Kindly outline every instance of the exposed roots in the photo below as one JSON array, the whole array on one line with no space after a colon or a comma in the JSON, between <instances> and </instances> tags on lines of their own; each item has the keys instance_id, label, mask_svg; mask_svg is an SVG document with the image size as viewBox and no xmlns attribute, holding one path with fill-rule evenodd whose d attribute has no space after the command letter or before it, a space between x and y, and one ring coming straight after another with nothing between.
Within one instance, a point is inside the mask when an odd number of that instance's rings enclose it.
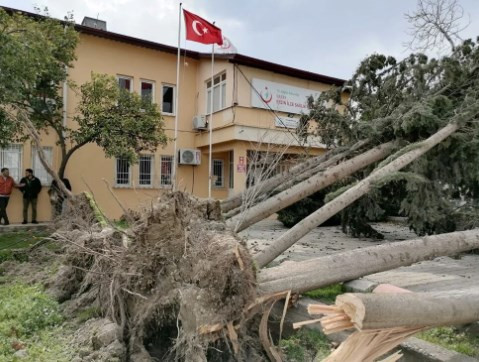
<instances>
[{"instance_id":1,"label":"exposed roots","mask_svg":"<svg viewBox=\"0 0 479 362\"><path fill-rule=\"evenodd\" d=\"M55 234L56 238L67 242L67 263L69 267L58 279L56 288L63 299L84 300L81 304L98 303L106 316L121 326L129 355L144 354L146 348L151 355L161 360L205 361L210 360L229 360L224 356L234 357L238 360L252 360L255 348L247 323L254 315L248 307L254 304L256 296L255 273L251 257L243 244L225 229L218 202L198 200L183 193L177 192L163 196L132 225L125 231L92 223L85 200L75 200L79 204L73 207L68 216L69 221Z\"/></svg>"}]
</instances>

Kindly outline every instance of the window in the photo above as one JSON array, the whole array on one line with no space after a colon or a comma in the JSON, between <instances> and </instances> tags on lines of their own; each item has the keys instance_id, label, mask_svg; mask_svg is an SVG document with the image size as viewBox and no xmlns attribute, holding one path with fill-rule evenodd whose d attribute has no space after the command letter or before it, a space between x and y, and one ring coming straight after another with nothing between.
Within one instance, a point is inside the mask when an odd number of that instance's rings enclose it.
<instances>
[{"instance_id":1,"label":"window","mask_svg":"<svg viewBox=\"0 0 479 362\"><path fill-rule=\"evenodd\" d=\"M153 184L153 156L151 155L142 155L139 159L139 185L142 186L150 186L150 188Z\"/></svg>"},{"instance_id":2,"label":"window","mask_svg":"<svg viewBox=\"0 0 479 362\"><path fill-rule=\"evenodd\" d=\"M129 186L130 184L130 164L127 159L123 158L117 158L116 161L116 185L119 186Z\"/></svg>"},{"instance_id":3,"label":"window","mask_svg":"<svg viewBox=\"0 0 479 362\"><path fill-rule=\"evenodd\" d=\"M224 185L224 161L222 160L213 160L213 186L216 187L223 187Z\"/></svg>"},{"instance_id":4,"label":"window","mask_svg":"<svg viewBox=\"0 0 479 362\"><path fill-rule=\"evenodd\" d=\"M213 112L218 111L226 107L226 73L213 77L213 81L213 87L212 87L211 80L207 81L207 114L211 113L211 98L212 90L213 88Z\"/></svg>"},{"instance_id":5,"label":"window","mask_svg":"<svg viewBox=\"0 0 479 362\"><path fill-rule=\"evenodd\" d=\"M36 177L40 180L43 185L50 185L52 179L50 175L46 170L40 160L36 147L32 147L32 168ZM42 147L48 164L52 166L53 156L53 147Z\"/></svg>"},{"instance_id":6,"label":"window","mask_svg":"<svg viewBox=\"0 0 479 362\"><path fill-rule=\"evenodd\" d=\"M5 167L9 169L11 177L17 181L21 178L22 164L22 145L11 145L5 148L0 148L0 164L1 168Z\"/></svg>"},{"instance_id":7,"label":"window","mask_svg":"<svg viewBox=\"0 0 479 362\"><path fill-rule=\"evenodd\" d=\"M175 112L175 106L174 102L175 92L175 87L172 85L163 84L162 87L162 112L168 114L174 114Z\"/></svg>"},{"instance_id":8,"label":"window","mask_svg":"<svg viewBox=\"0 0 479 362\"><path fill-rule=\"evenodd\" d=\"M161 164L160 185L163 186L167 186L172 185L172 172L173 160L173 156L168 156L162 155L161 158Z\"/></svg>"},{"instance_id":9,"label":"window","mask_svg":"<svg viewBox=\"0 0 479 362\"><path fill-rule=\"evenodd\" d=\"M132 89L132 78L123 76L118 76L118 82L120 89L124 89L130 92Z\"/></svg>"},{"instance_id":10,"label":"window","mask_svg":"<svg viewBox=\"0 0 479 362\"><path fill-rule=\"evenodd\" d=\"M141 84L141 97L144 102L150 103L154 102L154 83L152 82L146 81L142 81Z\"/></svg>"},{"instance_id":11,"label":"window","mask_svg":"<svg viewBox=\"0 0 479 362\"><path fill-rule=\"evenodd\" d=\"M232 189L234 188L234 151L230 151L229 154L229 188Z\"/></svg>"}]
</instances>

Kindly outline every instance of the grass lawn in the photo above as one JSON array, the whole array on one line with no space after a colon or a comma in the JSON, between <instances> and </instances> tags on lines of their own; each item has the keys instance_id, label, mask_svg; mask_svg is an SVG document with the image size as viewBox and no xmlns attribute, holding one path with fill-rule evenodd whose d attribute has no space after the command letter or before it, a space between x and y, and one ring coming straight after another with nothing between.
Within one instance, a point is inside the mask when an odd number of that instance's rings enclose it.
<instances>
[{"instance_id":1,"label":"grass lawn","mask_svg":"<svg viewBox=\"0 0 479 362\"><path fill-rule=\"evenodd\" d=\"M319 299L325 302L329 302L334 303L337 296L346 292L343 284L337 284L333 284L329 286L310 291L303 294L305 296L315 299Z\"/></svg>"},{"instance_id":2,"label":"grass lawn","mask_svg":"<svg viewBox=\"0 0 479 362\"><path fill-rule=\"evenodd\" d=\"M32 246L43 239L49 235L45 232L31 231L20 231L16 232L0 233L0 263L9 260L28 261L28 255L12 251L15 250L19 250L28 248Z\"/></svg>"},{"instance_id":3,"label":"grass lawn","mask_svg":"<svg viewBox=\"0 0 479 362\"><path fill-rule=\"evenodd\" d=\"M21 360L36 361L52 361L61 362L71 361L72 353L69 348L65 348L67 344L65 329L62 325L64 319L61 313L57 302L43 292L42 286L36 285L27 285L15 282L10 284L0 284L0 330L0 362L20 361L20 359L14 356L15 352L22 349L27 351L27 357Z\"/></svg>"},{"instance_id":4,"label":"grass lawn","mask_svg":"<svg viewBox=\"0 0 479 362\"><path fill-rule=\"evenodd\" d=\"M479 336L471 333L465 333L453 327L441 327L439 328L435 328L424 332L418 333L415 337L422 339L431 343L439 345L443 347L472 357L479 358Z\"/></svg>"},{"instance_id":5,"label":"grass lawn","mask_svg":"<svg viewBox=\"0 0 479 362\"><path fill-rule=\"evenodd\" d=\"M320 359L324 358L330 354L331 350L330 342L328 340L323 334L317 331L305 328L303 328L298 332L290 336L289 338L281 340L279 344L288 362L302 362L313 361L316 356L320 357Z\"/></svg>"}]
</instances>

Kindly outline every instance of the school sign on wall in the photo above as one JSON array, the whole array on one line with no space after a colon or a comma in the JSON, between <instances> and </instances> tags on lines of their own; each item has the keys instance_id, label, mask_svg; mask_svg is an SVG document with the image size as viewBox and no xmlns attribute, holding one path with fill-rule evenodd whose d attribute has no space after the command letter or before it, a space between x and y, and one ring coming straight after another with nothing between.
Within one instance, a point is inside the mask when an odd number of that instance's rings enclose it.
<instances>
[{"instance_id":1,"label":"school sign on wall","mask_svg":"<svg viewBox=\"0 0 479 362\"><path fill-rule=\"evenodd\" d=\"M270 108L274 110L294 114L307 113L308 109L307 104L307 98L312 95L315 99L319 96L320 92L309 89L301 88L279 83L253 78L252 82L253 86L257 91L252 90L252 97L251 101L253 107L268 109Z\"/></svg>"}]
</instances>

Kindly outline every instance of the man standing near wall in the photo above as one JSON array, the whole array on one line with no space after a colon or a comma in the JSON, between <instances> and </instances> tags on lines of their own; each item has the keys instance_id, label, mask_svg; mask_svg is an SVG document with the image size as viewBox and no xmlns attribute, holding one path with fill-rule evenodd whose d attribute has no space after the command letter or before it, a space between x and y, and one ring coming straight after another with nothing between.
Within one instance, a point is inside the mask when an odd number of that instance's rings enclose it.
<instances>
[{"instance_id":1,"label":"man standing near wall","mask_svg":"<svg viewBox=\"0 0 479 362\"><path fill-rule=\"evenodd\" d=\"M9 225L9 221L6 210L12 190L15 184L13 178L9 176L9 168L2 168L0 178L0 224L3 218L4 222L4 225Z\"/></svg>"},{"instance_id":2,"label":"man standing near wall","mask_svg":"<svg viewBox=\"0 0 479 362\"><path fill-rule=\"evenodd\" d=\"M37 199L42 187L40 180L34 176L32 169L26 169L26 173L25 177L21 179L20 184L20 189L23 194L23 224L28 224L28 208L31 203L32 209L32 223L37 225Z\"/></svg>"}]
</instances>

